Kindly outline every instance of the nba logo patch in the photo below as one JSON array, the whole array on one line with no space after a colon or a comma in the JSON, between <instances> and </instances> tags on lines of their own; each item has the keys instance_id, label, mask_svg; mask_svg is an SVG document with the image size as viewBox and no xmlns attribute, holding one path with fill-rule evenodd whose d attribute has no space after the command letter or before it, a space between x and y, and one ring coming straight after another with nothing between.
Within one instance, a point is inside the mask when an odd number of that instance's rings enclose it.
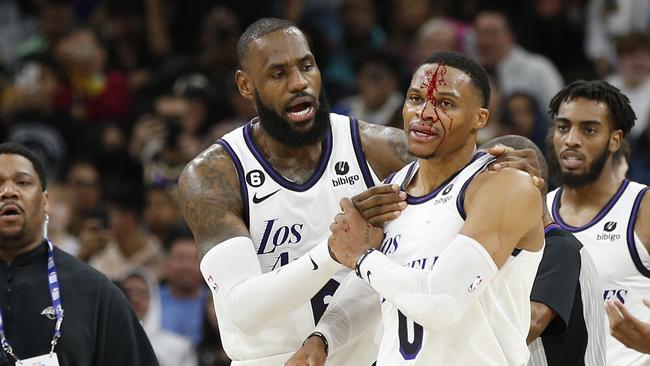
<instances>
[{"instance_id":1,"label":"nba logo patch","mask_svg":"<svg viewBox=\"0 0 650 366\"><path fill-rule=\"evenodd\" d=\"M211 275L209 277L208 275L207 281L210 288L215 292L217 292L219 287L218 286L216 282Z\"/></svg>"},{"instance_id":2,"label":"nba logo patch","mask_svg":"<svg viewBox=\"0 0 650 366\"><path fill-rule=\"evenodd\" d=\"M480 275L475 278L475 279L470 285L468 288L468 292L471 293L473 293L483 281L482 277Z\"/></svg>"}]
</instances>

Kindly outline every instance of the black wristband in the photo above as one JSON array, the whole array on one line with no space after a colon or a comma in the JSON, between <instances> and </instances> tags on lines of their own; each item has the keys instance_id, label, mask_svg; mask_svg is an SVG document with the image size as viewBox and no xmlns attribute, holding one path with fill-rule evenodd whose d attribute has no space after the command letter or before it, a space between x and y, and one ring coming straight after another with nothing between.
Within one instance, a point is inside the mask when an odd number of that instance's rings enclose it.
<instances>
[{"instance_id":1,"label":"black wristband","mask_svg":"<svg viewBox=\"0 0 650 366\"><path fill-rule=\"evenodd\" d=\"M328 355L329 349L329 344L325 336L321 332L315 331L308 335L307 337L303 343L303 347L309 338L313 337L317 337L321 339L323 341L325 354Z\"/></svg>"},{"instance_id":2,"label":"black wristband","mask_svg":"<svg viewBox=\"0 0 650 366\"><path fill-rule=\"evenodd\" d=\"M363 279L360 269L360 266L367 256L371 253L377 249L374 248L370 248L365 251L362 254L357 261L355 267L355 272L358 277L362 279Z\"/></svg>"}]
</instances>

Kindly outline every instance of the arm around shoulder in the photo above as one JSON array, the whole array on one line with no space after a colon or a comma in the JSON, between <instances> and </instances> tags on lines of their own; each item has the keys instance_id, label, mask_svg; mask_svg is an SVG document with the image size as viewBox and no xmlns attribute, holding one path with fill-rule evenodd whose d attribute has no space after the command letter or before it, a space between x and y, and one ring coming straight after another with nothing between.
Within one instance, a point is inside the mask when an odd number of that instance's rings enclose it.
<instances>
[{"instance_id":1,"label":"arm around shoulder","mask_svg":"<svg viewBox=\"0 0 650 366\"><path fill-rule=\"evenodd\" d=\"M391 173L397 171L415 159L408 151L407 141L404 130L359 121L359 130L362 146L367 159L375 173L383 180Z\"/></svg>"}]
</instances>

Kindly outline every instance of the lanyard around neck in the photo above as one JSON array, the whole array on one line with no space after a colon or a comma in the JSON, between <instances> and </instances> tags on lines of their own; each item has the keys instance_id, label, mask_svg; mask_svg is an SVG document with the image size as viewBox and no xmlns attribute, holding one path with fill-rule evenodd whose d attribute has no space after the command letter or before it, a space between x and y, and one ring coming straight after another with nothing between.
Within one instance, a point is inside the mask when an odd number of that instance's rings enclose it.
<instances>
[{"instance_id":1,"label":"lanyard around neck","mask_svg":"<svg viewBox=\"0 0 650 366\"><path fill-rule=\"evenodd\" d=\"M48 286L54 310L56 315L56 321L54 333L51 343L50 355L52 354L57 343L61 335L61 327L63 320L64 314L61 302L60 293L60 287L54 259L54 248L52 243L47 239L48 250L47 259L47 268ZM18 358L15 354L5 335L3 319L2 314L0 309L0 343L5 352L19 362Z\"/></svg>"}]
</instances>

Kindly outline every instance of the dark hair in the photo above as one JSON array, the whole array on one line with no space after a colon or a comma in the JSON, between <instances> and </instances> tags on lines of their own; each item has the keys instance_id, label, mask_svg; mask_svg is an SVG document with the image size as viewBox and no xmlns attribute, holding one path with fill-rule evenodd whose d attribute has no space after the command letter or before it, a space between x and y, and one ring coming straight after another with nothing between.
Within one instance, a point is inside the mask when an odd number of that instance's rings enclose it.
<instances>
[{"instance_id":1,"label":"dark hair","mask_svg":"<svg viewBox=\"0 0 650 366\"><path fill-rule=\"evenodd\" d=\"M502 145L510 147L516 150L530 149L534 151L539 164L542 176L543 179L548 180L548 165L544 156L544 155L538 146L532 141L524 136L516 135L507 135L503 136L497 137L480 146L481 149L488 149L497 145Z\"/></svg>"},{"instance_id":2,"label":"dark hair","mask_svg":"<svg viewBox=\"0 0 650 366\"><path fill-rule=\"evenodd\" d=\"M21 144L13 143L2 143L0 146L0 155L5 154L14 155L18 155L23 157L27 159L31 162L33 167L37 174L41 185L41 190L44 191L47 189L47 184L45 170L42 162L34 152L28 148Z\"/></svg>"},{"instance_id":3,"label":"dark hair","mask_svg":"<svg viewBox=\"0 0 650 366\"><path fill-rule=\"evenodd\" d=\"M633 32L626 34L622 35L616 38L616 51L619 56L628 54L633 53L637 51L642 50L650 51L650 37L647 33L643 32Z\"/></svg>"},{"instance_id":4,"label":"dark hair","mask_svg":"<svg viewBox=\"0 0 650 366\"><path fill-rule=\"evenodd\" d=\"M265 35L275 31L291 28L298 28L296 24L288 20L273 18L263 18L258 20L249 26L240 37L237 44L237 49L240 66L244 68L246 63L246 59L248 54L248 47L251 42L260 38Z\"/></svg>"},{"instance_id":5,"label":"dark hair","mask_svg":"<svg viewBox=\"0 0 650 366\"><path fill-rule=\"evenodd\" d=\"M421 63L416 69L417 70L423 65L436 63L455 68L470 76L471 82L481 94L483 103L482 104L482 108L487 108L490 98L490 86L487 72L483 67L473 60L461 54L453 52L436 52Z\"/></svg>"},{"instance_id":6,"label":"dark hair","mask_svg":"<svg viewBox=\"0 0 650 366\"><path fill-rule=\"evenodd\" d=\"M358 74L362 67L368 64L379 64L384 66L399 80L401 68L400 60L397 55L390 51L379 48L371 48L361 52L355 60L354 64L355 72Z\"/></svg>"},{"instance_id":7,"label":"dark hair","mask_svg":"<svg viewBox=\"0 0 650 366\"><path fill-rule=\"evenodd\" d=\"M174 226L169 235L166 239L163 244L166 251L169 252L177 241L184 240L189 240L194 242L194 237L189 227L184 223L180 223Z\"/></svg>"},{"instance_id":8,"label":"dark hair","mask_svg":"<svg viewBox=\"0 0 650 366\"><path fill-rule=\"evenodd\" d=\"M630 145L626 139L622 139L621 142L620 148L612 154L612 160L613 166L617 166L624 161L629 165L631 157L631 150Z\"/></svg>"},{"instance_id":9,"label":"dark hair","mask_svg":"<svg viewBox=\"0 0 650 366\"><path fill-rule=\"evenodd\" d=\"M624 135L627 135L634 125L636 116L630 104L630 99L617 88L602 80L593 80L589 81L583 80L579 80L571 83L555 95L550 102L549 106L551 118L555 119L562 103L571 101L577 98L582 98L605 103L608 107L610 120L614 130L622 130Z\"/></svg>"}]
</instances>

